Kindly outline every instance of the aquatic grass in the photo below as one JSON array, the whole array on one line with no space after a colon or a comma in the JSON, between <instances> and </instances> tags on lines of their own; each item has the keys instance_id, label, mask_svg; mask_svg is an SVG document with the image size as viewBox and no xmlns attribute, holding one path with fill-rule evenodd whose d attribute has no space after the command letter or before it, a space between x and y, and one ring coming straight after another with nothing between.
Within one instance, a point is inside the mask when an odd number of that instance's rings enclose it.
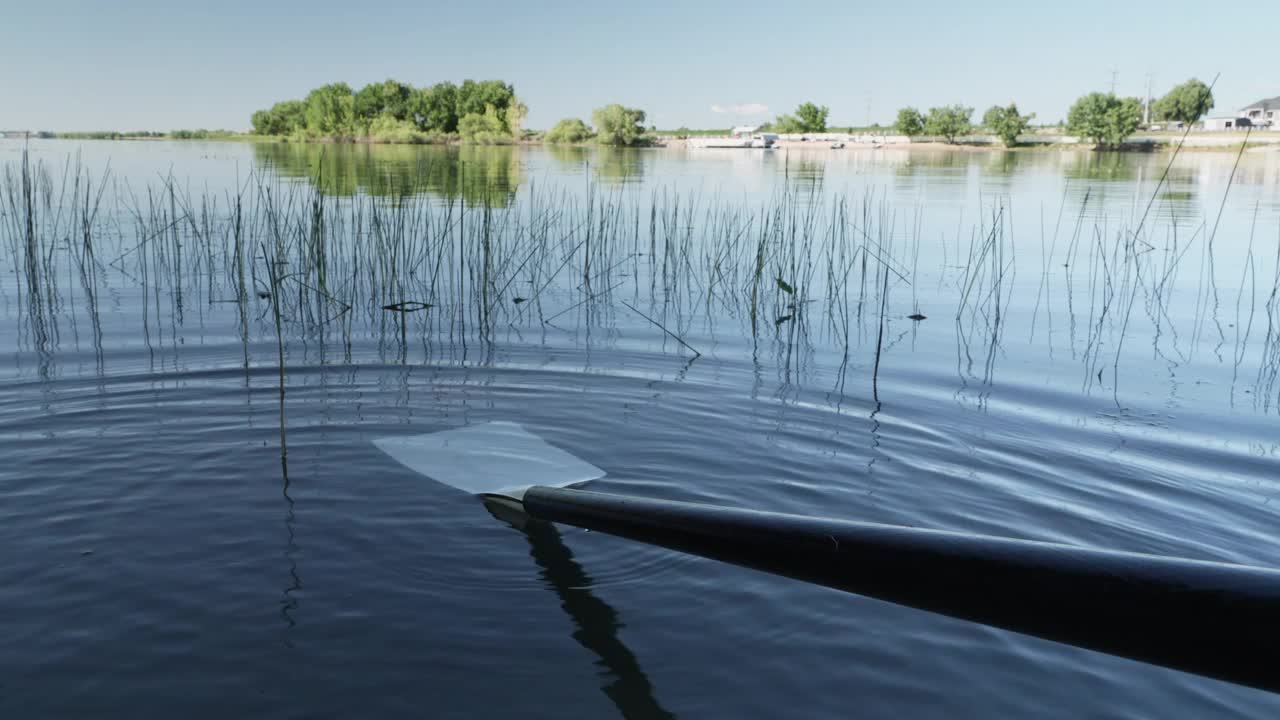
<instances>
[{"instance_id":1,"label":"aquatic grass","mask_svg":"<svg viewBox=\"0 0 1280 720\"><path fill-rule=\"evenodd\" d=\"M829 193L797 179L756 204L659 187L645 192L591 182L583 191L530 183L527 191L498 203L464 194L336 197L323 191L332 168L324 156L314 170L321 181L307 184L258 170L217 194L185 186L170 174L135 187L70 163L60 171L25 156L3 168L1 236L19 290L20 316L34 349L58 347L59 323L97 315L98 298L115 274L140 289L143 340L157 351L176 352L184 323L201 322L214 303L234 302L246 369L254 362L248 345L263 331L278 345L274 364L284 364L291 340L316 348L341 347L347 360L357 339L374 338L406 363L411 345L441 338L450 346L495 344L501 328L544 324L617 330L625 309L692 350L697 332L715 336L734 323L757 349L773 347L785 369L798 369L819 333L850 358L866 347L872 395L884 394L878 381L896 340L886 335L893 318L920 316L921 278L936 275L938 289L953 287L950 311L954 321L959 374L984 385L993 381L1027 236L1013 225L1013 207L1000 197L990 200L974 224L941 234L927 226L922 203L897 208L876 188L859 195ZM1156 238L1148 213L1136 201L1131 224L1103 216L1090 221L1096 191L1085 185L1076 204L1065 193L1050 232L1042 209L1033 317L1046 312L1050 325L1043 342L1054 350L1054 312L1068 315L1064 343L1081 364L1084 391L1103 381L1098 368L1110 365L1109 391L1116 392L1124 340L1139 320L1151 323L1154 351L1186 362L1199 345L1180 331L1168 308L1187 282L1183 265L1200 255L1193 338L1202 322L1224 323L1216 299L1214 223L1203 222L1191 232L1173 216ZM1234 376L1256 360L1255 384L1274 393L1280 274L1250 243L1235 299ZM1266 314L1266 331L1252 333L1254 310ZM415 171L427 177L441 174L425 164Z\"/></svg>"}]
</instances>

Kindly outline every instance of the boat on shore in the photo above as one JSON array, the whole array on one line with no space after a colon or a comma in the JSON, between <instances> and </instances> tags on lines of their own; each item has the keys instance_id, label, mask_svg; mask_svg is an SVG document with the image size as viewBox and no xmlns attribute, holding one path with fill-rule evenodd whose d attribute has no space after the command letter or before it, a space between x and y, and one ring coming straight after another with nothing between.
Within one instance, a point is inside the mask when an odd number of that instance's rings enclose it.
<instances>
[{"instance_id":1,"label":"boat on shore","mask_svg":"<svg viewBox=\"0 0 1280 720\"><path fill-rule=\"evenodd\" d=\"M752 148L769 149L775 146L779 136L774 133L757 133L758 128L753 126L734 127L727 136L693 137L687 139L687 147L694 148Z\"/></svg>"}]
</instances>

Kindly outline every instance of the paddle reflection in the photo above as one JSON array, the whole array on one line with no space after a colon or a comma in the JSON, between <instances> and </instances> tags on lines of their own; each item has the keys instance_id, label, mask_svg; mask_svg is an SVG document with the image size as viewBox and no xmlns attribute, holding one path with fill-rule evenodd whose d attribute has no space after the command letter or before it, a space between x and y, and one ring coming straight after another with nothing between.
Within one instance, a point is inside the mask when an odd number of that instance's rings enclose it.
<instances>
[{"instance_id":1,"label":"paddle reflection","mask_svg":"<svg viewBox=\"0 0 1280 720\"><path fill-rule=\"evenodd\" d=\"M530 545L530 554L539 567L541 577L558 595L562 607L577 626L572 638L600 658L604 668L602 689L625 718L676 718L674 714L662 707L654 696L652 686L633 653L620 639L618 632L622 625L616 610L590 591L591 579L564 543L559 532L553 525L500 505L486 501L484 506L496 517L524 533Z\"/></svg>"}]
</instances>

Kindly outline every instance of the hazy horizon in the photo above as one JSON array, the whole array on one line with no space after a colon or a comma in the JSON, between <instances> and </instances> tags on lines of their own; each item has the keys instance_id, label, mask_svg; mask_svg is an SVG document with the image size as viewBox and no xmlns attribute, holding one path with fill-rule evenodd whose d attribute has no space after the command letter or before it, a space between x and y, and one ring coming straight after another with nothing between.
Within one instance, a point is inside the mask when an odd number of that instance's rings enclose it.
<instances>
[{"instance_id":1,"label":"hazy horizon","mask_svg":"<svg viewBox=\"0 0 1280 720\"><path fill-rule=\"evenodd\" d=\"M1167 3L1154 10L1089 0L1064 7L1025 7L1009 13L990 2L968 7L925 1L911 6L858 8L823 1L798 11L757 3L708 2L692 7L661 1L632 10L582 3L454 5L385 3L362 13L328 0L255 4L239 1L180 9L152 0L109 9L81 0L50 0L11 8L0 28L0 70L7 98L0 110L0 129L67 131L202 128L248 129L251 113L329 82L345 81L355 88L390 77L416 85L498 78L511 83L530 110L525 127L548 128L563 116L590 119L591 109L614 101L643 109L658 128L717 127L761 122L809 100L829 106L831 125L891 124L898 108L960 103L982 109L1013 101L1043 124L1063 119L1075 97L1096 90L1142 97L1150 82L1155 97L1191 77L1217 82L1215 112L1229 111L1261 98L1280 95L1280 73L1271 48L1280 8L1249 7L1245 19L1187 3Z\"/></svg>"}]
</instances>

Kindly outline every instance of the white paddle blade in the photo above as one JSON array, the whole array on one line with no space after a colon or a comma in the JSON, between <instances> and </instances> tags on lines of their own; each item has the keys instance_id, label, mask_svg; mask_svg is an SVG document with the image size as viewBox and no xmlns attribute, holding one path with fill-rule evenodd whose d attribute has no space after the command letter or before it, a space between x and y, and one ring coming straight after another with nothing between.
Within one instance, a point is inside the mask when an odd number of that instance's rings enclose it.
<instances>
[{"instance_id":1,"label":"white paddle blade","mask_svg":"<svg viewBox=\"0 0 1280 720\"><path fill-rule=\"evenodd\" d=\"M534 485L563 487L603 477L606 473L593 465L547 443L518 424L510 422L491 422L423 435L386 437L373 441L377 447L402 464L441 483L478 495L503 495L519 499L527 488Z\"/></svg>"}]
</instances>

